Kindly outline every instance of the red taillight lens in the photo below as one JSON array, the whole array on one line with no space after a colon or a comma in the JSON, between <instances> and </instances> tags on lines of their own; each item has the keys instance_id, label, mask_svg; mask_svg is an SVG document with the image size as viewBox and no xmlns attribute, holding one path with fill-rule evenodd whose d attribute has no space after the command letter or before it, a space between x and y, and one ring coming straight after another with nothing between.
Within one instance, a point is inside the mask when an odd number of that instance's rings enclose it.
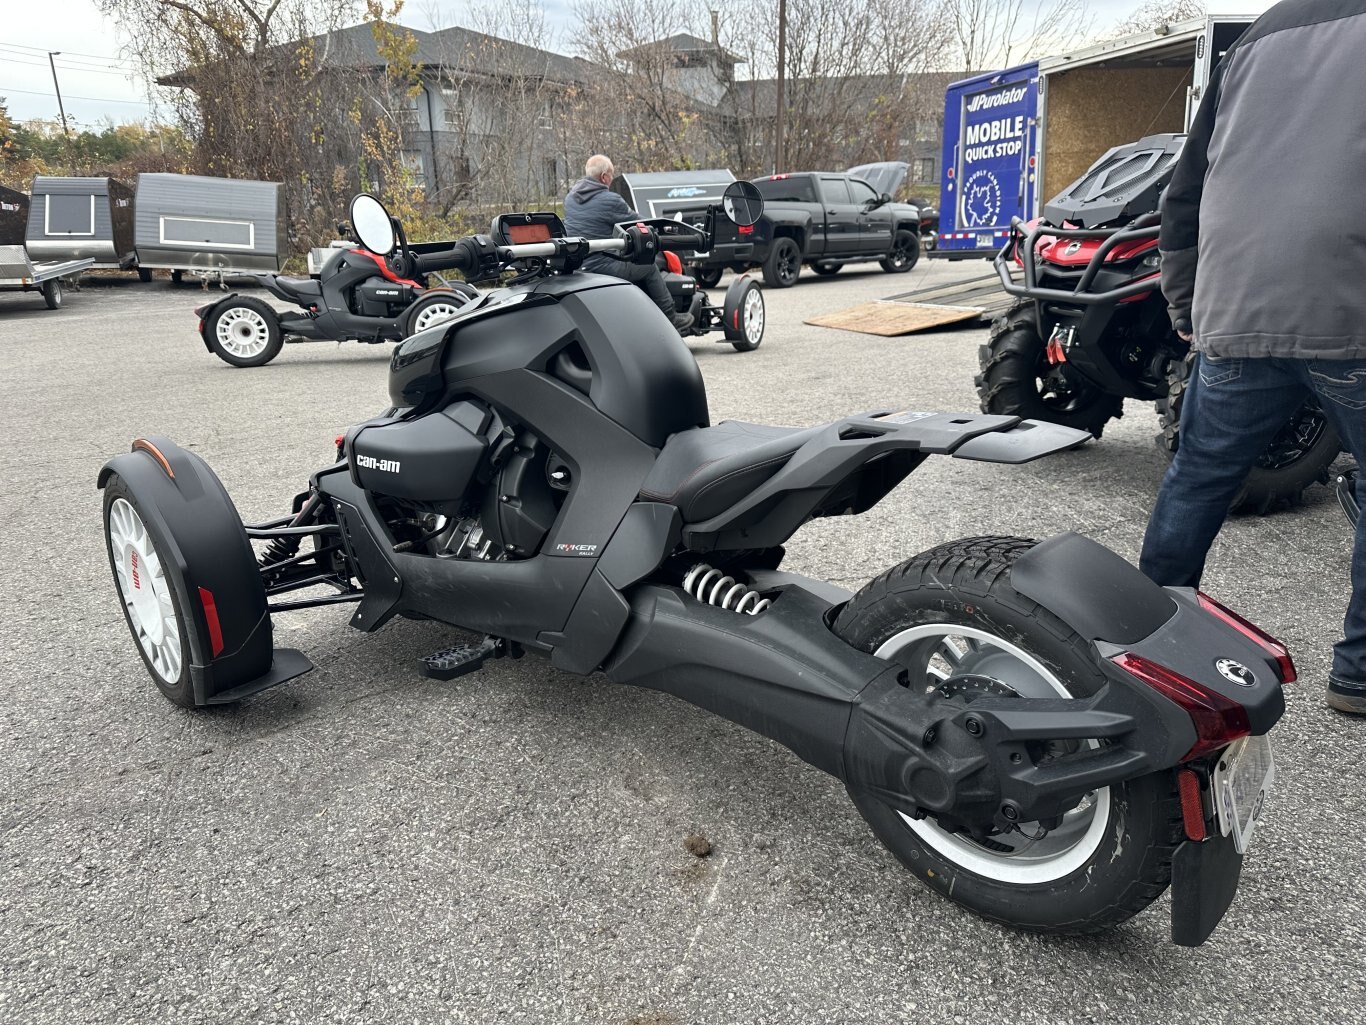
<instances>
[{"instance_id":1,"label":"red taillight lens","mask_svg":"<svg viewBox=\"0 0 1366 1025\"><path fill-rule=\"evenodd\" d=\"M1181 769L1177 774L1179 795L1185 833L1188 839L1197 842L1205 840L1207 835L1200 780L1195 771L1190 769Z\"/></svg>"},{"instance_id":2,"label":"red taillight lens","mask_svg":"<svg viewBox=\"0 0 1366 1025\"><path fill-rule=\"evenodd\" d=\"M1278 664L1282 683L1287 684L1296 682L1297 674L1293 661L1285 645L1258 627L1202 592L1197 592L1198 601L1202 608L1239 632L1267 651Z\"/></svg>"},{"instance_id":3,"label":"red taillight lens","mask_svg":"<svg viewBox=\"0 0 1366 1025\"><path fill-rule=\"evenodd\" d=\"M754 233L754 225L741 225L737 227L737 233L740 235L749 235Z\"/></svg>"},{"instance_id":4,"label":"red taillight lens","mask_svg":"<svg viewBox=\"0 0 1366 1025\"><path fill-rule=\"evenodd\" d=\"M1111 660L1131 675L1141 680L1183 708L1191 718L1197 734L1196 744L1181 758L1183 762L1220 749L1240 738L1250 734L1250 726L1246 709L1242 705L1211 691L1167 668L1133 653L1123 652Z\"/></svg>"}]
</instances>

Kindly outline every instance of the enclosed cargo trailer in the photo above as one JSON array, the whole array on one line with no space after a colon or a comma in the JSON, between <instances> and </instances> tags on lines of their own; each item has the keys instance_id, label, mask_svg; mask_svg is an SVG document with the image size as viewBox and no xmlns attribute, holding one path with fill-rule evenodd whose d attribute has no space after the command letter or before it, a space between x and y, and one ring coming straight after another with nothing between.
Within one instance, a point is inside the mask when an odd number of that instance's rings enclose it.
<instances>
[{"instance_id":1,"label":"enclosed cargo trailer","mask_svg":"<svg viewBox=\"0 0 1366 1025\"><path fill-rule=\"evenodd\" d=\"M125 269L137 263L134 240L134 193L128 186L111 177L74 177L36 176L34 181L24 244L34 260L59 261L90 258L94 268Z\"/></svg>"},{"instance_id":2,"label":"enclosed cargo trailer","mask_svg":"<svg viewBox=\"0 0 1366 1025\"><path fill-rule=\"evenodd\" d=\"M23 245L30 201L28 196L15 190L0 186L0 246Z\"/></svg>"},{"instance_id":3,"label":"enclosed cargo trailer","mask_svg":"<svg viewBox=\"0 0 1366 1025\"><path fill-rule=\"evenodd\" d=\"M135 200L135 243L139 268L155 268L218 277L239 273L279 272L288 242L283 185L271 182L161 173L138 174Z\"/></svg>"},{"instance_id":4,"label":"enclosed cargo trailer","mask_svg":"<svg viewBox=\"0 0 1366 1025\"><path fill-rule=\"evenodd\" d=\"M1218 15L1159 28L951 84L946 91L940 230L936 257L993 256L1005 240L1012 216L1028 220L1039 215L1041 203L1081 176L1104 152L1148 135L1186 132L1219 59L1256 18L1244 15Z\"/></svg>"}]
</instances>

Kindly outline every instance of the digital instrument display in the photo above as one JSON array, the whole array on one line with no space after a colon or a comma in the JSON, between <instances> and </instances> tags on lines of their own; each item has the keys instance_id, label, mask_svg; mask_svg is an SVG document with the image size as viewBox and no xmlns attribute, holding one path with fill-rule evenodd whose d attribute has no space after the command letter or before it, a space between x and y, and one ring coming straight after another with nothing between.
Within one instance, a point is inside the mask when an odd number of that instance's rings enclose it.
<instances>
[{"instance_id":1,"label":"digital instrument display","mask_svg":"<svg viewBox=\"0 0 1366 1025\"><path fill-rule=\"evenodd\" d=\"M516 224L504 222L503 228L509 243L515 245L534 243L541 243L551 241L552 237L550 224L542 222Z\"/></svg>"}]
</instances>

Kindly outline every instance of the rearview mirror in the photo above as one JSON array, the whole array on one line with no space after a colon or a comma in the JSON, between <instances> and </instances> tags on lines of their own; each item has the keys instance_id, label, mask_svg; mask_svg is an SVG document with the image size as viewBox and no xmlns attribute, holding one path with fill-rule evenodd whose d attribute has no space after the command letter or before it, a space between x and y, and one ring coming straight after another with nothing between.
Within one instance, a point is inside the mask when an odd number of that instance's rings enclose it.
<instances>
[{"instance_id":1,"label":"rearview mirror","mask_svg":"<svg viewBox=\"0 0 1366 1025\"><path fill-rule=\"evenodd\" d=\"M365 248L381 256L388 256L395 249L396 239L392 220L385 207L371 195L361 193L353 199L350 206L350 218L356 237Z\"/></svg>"},{"instance_id":2,"label":"rearview mirror","mask_svg":"<svg viewBox=\"0 0 1366 1025\"><path fill-rule=\"evenodd\" d=\"M723 193L722 204L726 216L734 223L741 226L751 226L759 220L763 213L764 204L762 196L757 187L749 181L735 181L729 185Z\"/></svg>"}]
</instances>

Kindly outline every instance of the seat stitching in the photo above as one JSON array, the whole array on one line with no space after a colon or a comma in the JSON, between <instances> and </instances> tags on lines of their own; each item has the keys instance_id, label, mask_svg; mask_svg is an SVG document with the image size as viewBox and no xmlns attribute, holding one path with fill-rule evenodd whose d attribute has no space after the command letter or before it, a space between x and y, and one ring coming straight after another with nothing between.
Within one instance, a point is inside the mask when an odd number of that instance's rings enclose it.
<instances>
[{"instance_id":1,"label":"seat stitching","mask_svg":"<svg viewBox=\"0 0 1366 1025\"><path fill-rule=\"evenodd\" d=\"M654 498L664 501L673 501L695 477L708 467L727 457L723 456L706 462L697 467L667 495L661 492L642 489L641 493L642 497Z\"/></svg>"},{"instance_id":2,"label":"seat stitching","mask_svg":"<svg viewBox=\"0 0 1366 1025\"><path fill-rule=\"evenodd\" d=\"M690 506L695 507L709 490L720 485L730 478L738 474L761 469L775 463L782 463L791 459L793 452L771 458L765 461L738 468L704 485L693 498Z\"/></svg>"}]
</instances>

